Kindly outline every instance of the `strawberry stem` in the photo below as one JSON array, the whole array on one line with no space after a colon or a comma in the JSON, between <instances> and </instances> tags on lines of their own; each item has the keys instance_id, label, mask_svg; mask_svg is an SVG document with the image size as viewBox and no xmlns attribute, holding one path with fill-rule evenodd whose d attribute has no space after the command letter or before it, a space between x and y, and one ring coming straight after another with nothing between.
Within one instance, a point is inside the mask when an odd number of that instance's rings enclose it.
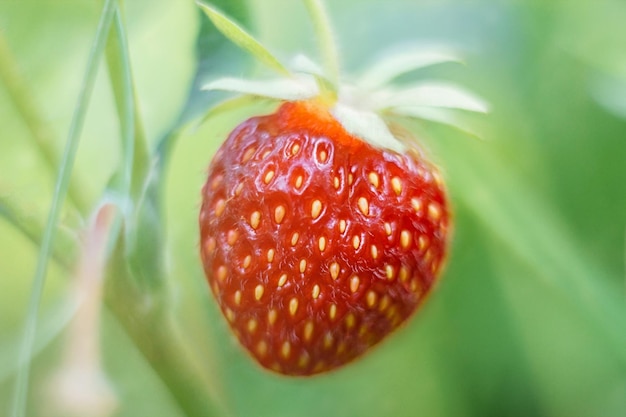
<instances>
[{"instance_id":1,"label":"strawberry stem","mask_svg":"<svg viewBox=\"0 0 626 417\"><path fill-rule=\"evenodd\" d=\"M339 80L340 68L336 42L333 33L331 23L323 3L321 0L304 0L305 5L310 15L312 21L318 44L322 57L327 75L334 90L337 91Z\"/></svg>"}]
</instances>

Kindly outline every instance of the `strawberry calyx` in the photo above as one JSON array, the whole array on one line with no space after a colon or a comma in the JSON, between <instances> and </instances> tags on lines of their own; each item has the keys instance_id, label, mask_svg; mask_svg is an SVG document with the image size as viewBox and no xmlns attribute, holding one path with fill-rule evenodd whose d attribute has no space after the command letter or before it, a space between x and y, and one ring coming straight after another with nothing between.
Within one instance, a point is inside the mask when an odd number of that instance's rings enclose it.
<instances>
[{"instance_id":1,"label":"strawberry calyx","mask_svg":"<svg viewBox=\"0 0 626 417\"><path fill-rule=\"evenodd\" d=\"M305 1L316 29L322 54L327 59L325 65L320 65L302 54L297 55L288 66L284 64L256 39L215 7L202 3L198 3L222 34L247 51L279 75L279 78L257 80L226 78L214 80L204 86L205 90L220 90L251 97L242 106L261 99L278 102L291 101L304 101L318 104L318 114L330 114L350 133L376 146L400 152L407 151L406 143L394 136L389 127L391 120L402 122L417 119L446 124L476 136L474 130L460 121L457 112L488 113L489 106L484 100L456 85L439 81L422 81L406 85L396 83L400 76L434 65L463 62L459 55L444 47L407 47L382 54L369 69L352 83L339 83L337 55L328 18L319 0Z\"/></svg>"}]
</instances>

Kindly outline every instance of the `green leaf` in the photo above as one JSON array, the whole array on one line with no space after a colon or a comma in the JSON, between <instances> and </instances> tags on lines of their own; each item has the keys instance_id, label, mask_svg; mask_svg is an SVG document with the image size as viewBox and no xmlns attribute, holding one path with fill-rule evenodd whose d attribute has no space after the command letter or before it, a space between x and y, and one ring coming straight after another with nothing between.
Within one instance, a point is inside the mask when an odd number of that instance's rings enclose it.
<instances>
[{"instance_id":1,"label":"green leaf","mask_svg":"<svg viewBox=\"0 0 626 417\"><path fill-rule=\"evenodd\" d=\"M419 69L438 64L455 62L459 64L463 62L458 54L444 47L436 47L414 46L400 49L396 51L380 56L358 80L357 85L367 89L375 89L384 86L400 76Z\"/></svg>"},{"instance_id":2,"label":"green leaf","mask_svg":"<svg viewBox=\"0 0 626 417\"><path fill-rule=\"evenodd\" d=\"M288 69L265 47L231 19L213 7L202 3L198 2L199 7L203 10L221 33L230 40L237 45L250 53L262 62L279 73L285 75L290 75Z\"/></svg>"},{"instance_id":3,"label":"green leaf","mask_svg":"<svg viewBox=\"0 0 626 417\"><path fill-rule=\"evenodd\" d=\"M115 0L106 0L87 62L87 67L70 127L52 202L42 240L33 281L33 286L28 306L28 310L20 352L19 363L20 367L15 385L15 389L11 412L12 417L23 417L26 413L26 402L30 370L30 363L36 330L40 302L44 287L47 268L55 233L61 210L62 204L67 194L72 170L79 142L80 133L85 119L88 103L94 86L99 60L102 54L109 29L114 15L115 7Z\"/></svg>"},{"instance_id":4,"label":"green leaf","mask_svg":"<svg viewBox=\"0 0 626 417\"><path fill-rule=\"evenodd\" d=\"M489 106L483 99L459 86L447 83L430 81L413 84L401 89L392 89L384 90L376 95L372 100L379 109L388 109L398 107L434 107L451 108L483 113L489 112Z\"/></svg>"},{"instance_id":5,"label":"green leaf","mask_svg":"<svg viewBox=\"0 0 626 417\"><path fill-rule=\"evenodd\" d=\"M283 100L305 100L317 96L319 92L317 85L310 77L308 77L267 80L249 80L234 78L222 78L211 82L203 86L203 90L217 90Z\"/></svg>"}]
</instances>

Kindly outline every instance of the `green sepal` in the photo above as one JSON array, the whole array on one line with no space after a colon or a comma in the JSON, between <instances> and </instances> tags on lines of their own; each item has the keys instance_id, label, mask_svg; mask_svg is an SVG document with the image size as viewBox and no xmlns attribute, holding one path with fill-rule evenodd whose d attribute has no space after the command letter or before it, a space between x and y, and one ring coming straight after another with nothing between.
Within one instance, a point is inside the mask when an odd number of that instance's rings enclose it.
<instances>
[{"instance_id":1,"label":"green sepal","mask_svg":"<svg viewBox=\"0 0 626 417\"><path fill-rule=\"evenodd\" d=\"M224 36L243 49L247 51L269 67L281 74L286 75L290 75L289 71L270 51L251 35L248 33L232 19L227 16L214 7L197 1L198 6L203 10L216 27Z\"/></svg>"}]
</instances>

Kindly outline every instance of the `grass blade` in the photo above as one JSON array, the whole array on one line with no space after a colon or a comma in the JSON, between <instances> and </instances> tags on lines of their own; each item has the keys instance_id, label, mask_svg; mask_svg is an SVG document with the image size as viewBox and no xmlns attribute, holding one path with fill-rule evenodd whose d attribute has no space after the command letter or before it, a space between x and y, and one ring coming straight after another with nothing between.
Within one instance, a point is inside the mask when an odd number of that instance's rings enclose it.
<instances>
[{"instance_id":1,"label":"grass blade","mask_svg":"<svg viewBox=\"0 0 626 417\"><path fill-rule=\"evenodd\" d=\"M203 10L219 31L226 37L234 43L254 56L269 67L281 74L286 75L290 75L289 70L264 46L231 19L213 7L202 3L198 2L198 6Z\"/></svg>"},{"instance_id":2,"label":"grass blade","mask_svg":"<svg viewBox=\"0 0 626 417\"><path fill-rule=\"evenodd\" d=\"M30 366L30 360L36 329L40 302L45 282L45 278L53 240L62 205L67 193L73 165L79 142L79 135L85 120L87 105L93 89L98 66L98 62L104 48L106 37L112 21L115 9L113 0L106 0L98 25L94 41L88 57L87 66L71 124L55 188L54 194L42 240L33 282L33 288L29 302L28 309L20 351L19 364L20 368L17 376L11 412L11 417L24 417L26 413L26 402L29 382Z\"/></svg>"}]
</instances>

